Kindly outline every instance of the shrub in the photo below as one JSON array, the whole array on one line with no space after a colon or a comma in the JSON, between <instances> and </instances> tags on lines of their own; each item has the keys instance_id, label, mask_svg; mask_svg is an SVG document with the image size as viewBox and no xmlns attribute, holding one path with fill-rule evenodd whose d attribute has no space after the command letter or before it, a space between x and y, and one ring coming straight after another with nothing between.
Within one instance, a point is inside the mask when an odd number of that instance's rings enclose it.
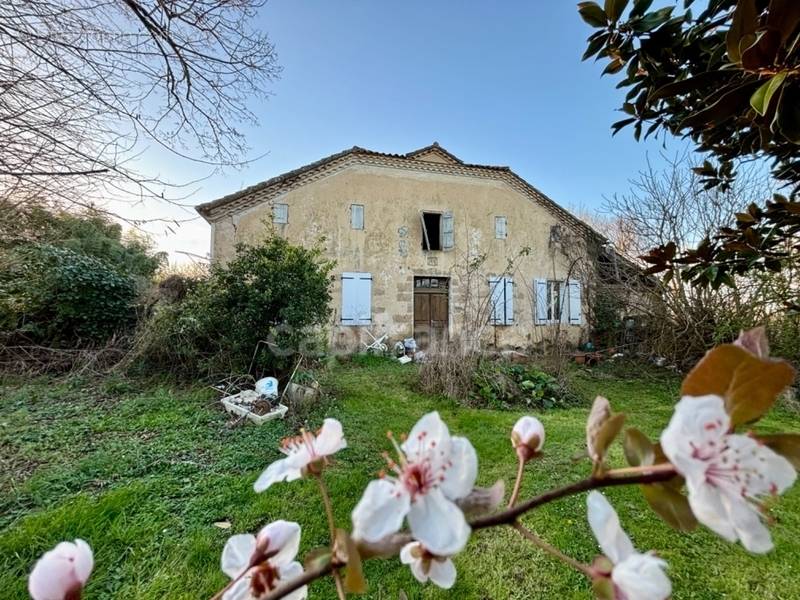
<instances>
[{"instance_id":1,"label":"shrub","mask_svg":"<svg viewBox=\"0 0 800 600\"><path fill-rule=\"evenodd\" d=\"M13 334L22 334L37 343L78 344L103 341L132 323L134 316L135 283L131 277L121 273L105 262L75 251L46 244L27 244L15 248L3 254L0 275L0 329Z\"/></svg>"},{"instance_id":2,"label":"shrub","mask_svg":"<svg viewBox=\"0 0 800 600\"><path fill-rule=\"evenodd\" d=\"M531 408L547 409L577 404L580 400L574 393L552 376L530 365L511 364L506 362L483 359L478 362L472 378L473 386L473 398L477 404L495 408L508 408L521 406Z\"/></svg>"},{"instance_id":3,"label":"shrub","mask_svg":"<svg viewBox=\"0 0 800 600\"><path fill-rule=\"evenodd\" d=\"M144 235L132 230L123 233L122 226L103 213L91 210L76 212L54 210L41 206L14 207L0 200L0 210L7 217L0 226L3 240L0 247L12 248L31 243L44 244L65 248L81 254L96 258L131 276L149 279L166 263L166 252L155 252L152 241Z\"/></svg>"},{"instance_id":4,"label":"shrub","mask_svg":"<svg viewBox=\"0 0 800 600\"><path fill-rule=\"evenodd\" d=\"M144 327L137 345L136 358L143 367L170 371L190 377L249 372L252 363L254 373L273 373L287 367L294 352L302 349L309 339L316 341L314 329L324 324L330 315L330 292L332 263L323 259L319 248L307 249L292 245L281 237L272 237L259 246L238 245L235 259L225 265L212 265L208 278L189 290L182 302L160 307Z\"/></svg>"},{"instance_id":5,"label":"shrub","mask_svg":"<svg viewBox=\"0 0 800 600\"><path fill-rule=\"evenodd\" d=\"M581 401L566 385L547 373L533 366L513 364L503 360L496 360L474 353L464 353L455 348L431 354L421 366L419 373L421 390L427 393L444 395L469 406L503 409L517 407L546 409L577 404Z\"/></svg>"}]
</instances>

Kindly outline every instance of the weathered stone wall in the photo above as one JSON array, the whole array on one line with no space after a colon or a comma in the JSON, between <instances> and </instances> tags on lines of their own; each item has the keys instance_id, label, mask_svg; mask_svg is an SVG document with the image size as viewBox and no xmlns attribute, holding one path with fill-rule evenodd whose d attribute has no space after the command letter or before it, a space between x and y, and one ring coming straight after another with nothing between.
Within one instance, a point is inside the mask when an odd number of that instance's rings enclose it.
<instances>
[{"instance_id":1,"label":"weathered stone wall","mask_svg":"<svg viewBox=\"0 0 800 600\"><path fill-rule=\"evenodd\" d=\"M533 278L563 279L577 275L569 270L575 256L580 254L580 235L571 235L570 258L550 243L551 227L559 223L569 232L569 226L550 209L530 198L504 180L367 164L353 164L245 209L220 217L212 223L212 257L221 262L230 259L236 242L256 240L270 234L271 227L294 243L310 246L322 239L326 254L337 262L336 273L351 271L372 273L372 324L369 328L373 335L388 333L392 342L413 334L413 276L451 277L450 306L450 337L460 333L459 313L464 298L458 268L469 258L485 253L488 257L482 268L486 295L490 289L485 277L504 274L510 259L518 255L524 246L532 248L530 254L518 259L513 275L515 324L487 328L487 341L502 347L523 347L538 343L552 334L553 326L534 325ZM420 215L420 211L453 212L456 247L451 251L423 251ZM361 339L370 339L357 327L343 326L338 319L341 305L341 280L335 278L331 340L335 347L356 349ZM272 226L272 202L288 204L288 224ZM351 229L350 204L364 204L364 230ZM507 239L495 239L495 216L507 216ZM574 342L581 336L581 326L560 325Z\"/></svg>"}]
</instances>

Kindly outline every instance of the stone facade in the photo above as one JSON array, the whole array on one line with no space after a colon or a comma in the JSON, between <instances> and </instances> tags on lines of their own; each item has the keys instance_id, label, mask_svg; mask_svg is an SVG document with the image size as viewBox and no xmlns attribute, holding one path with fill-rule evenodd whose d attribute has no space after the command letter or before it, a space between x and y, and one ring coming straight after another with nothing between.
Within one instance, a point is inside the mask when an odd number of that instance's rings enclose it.
<instances>
[{"instance_id":1,"label":"stone facade","mask_svg":"<svg viewBox=\"0 0 800 600\"><path fill-rule=\"evenodd\" d=\"M448 289L445 326L450 339L456 339L462 330L467 296L489 298L489 324L482 333L486 343L500 347L526 347L546 341L556 327L576 343L586 334L585 268L589 261L585 247L600 236L505 167L468 165L435 144L407 155L390 155L354 148L197 208L212 226L212 260L230 260L237 242L255 241L274 232L307 247L321 242L327 255L337 262L330 336L334 348L357 349L363 341L371 341L364 328L376 337L387 333L390 343L414 335L421 326L419 286L431 282L417 278L434 278ZM354 294L368 294L368 315L357 315L354 322L345 301ZM505 276L509 282L507 303L496 317L497 280ZM468 262L485 254L480 270L466 283L465 268ZM354 286L348 273L370 280L362 288L348 287L343 296L343 286ZM557 298L573 303L571 308L554 309L553 284ZM432 214L431 228L423 226L423 212Z\"/></svg>"}]
</instances>

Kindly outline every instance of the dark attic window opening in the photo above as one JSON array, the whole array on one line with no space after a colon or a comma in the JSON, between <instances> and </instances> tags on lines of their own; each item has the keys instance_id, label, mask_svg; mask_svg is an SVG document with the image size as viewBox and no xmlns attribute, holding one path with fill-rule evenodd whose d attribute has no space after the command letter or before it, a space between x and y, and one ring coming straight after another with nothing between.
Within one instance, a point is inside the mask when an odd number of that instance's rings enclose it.
<instances>
[{"instance_id":1,"label":"dark attic window opening","mask_svg":"<svg viewBox=\"0 0 800 600\"><path fill-rule=\"evenodd\" d=\"M422 212L423 222L422 247L424 251L436 251L441 250L441 238L440 234L441 228L441 213L432 213Z\"/></svg>"}]
</instances>

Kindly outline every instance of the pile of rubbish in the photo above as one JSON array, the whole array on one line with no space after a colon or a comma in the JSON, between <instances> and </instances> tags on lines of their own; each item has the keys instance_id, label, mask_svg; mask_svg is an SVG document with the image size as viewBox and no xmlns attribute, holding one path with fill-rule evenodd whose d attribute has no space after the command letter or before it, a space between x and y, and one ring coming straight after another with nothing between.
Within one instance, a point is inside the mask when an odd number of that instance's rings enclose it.
<instances>
[{"instance_id":1,"label":"pile of rubbish","mask_svg":"<svg viewBox=\"0 0 800 600\"><path fill-rule=\"evenodd\" d=\"M228 412L236 414L257 424L261 424L269 420L277 418L283 418L288 410L288 406L281 403L278 393L278 381L273 377L265 377L255 382L255 389L246 389L234 394L223 397L221 401Z\"/></svg>"},{"instance_id":2,"label":"pile of rubbish","mask_svg":"<svg viewBox=\"0 0 800 600\"><path fill-rule=\"evenodd\" d=\"M424 362L427 358L425 352L417 349L416 340L412 337L397 342L394 347L395 358L402 364L407 364L412 362Z\"/></svg>"}]
</instances>

